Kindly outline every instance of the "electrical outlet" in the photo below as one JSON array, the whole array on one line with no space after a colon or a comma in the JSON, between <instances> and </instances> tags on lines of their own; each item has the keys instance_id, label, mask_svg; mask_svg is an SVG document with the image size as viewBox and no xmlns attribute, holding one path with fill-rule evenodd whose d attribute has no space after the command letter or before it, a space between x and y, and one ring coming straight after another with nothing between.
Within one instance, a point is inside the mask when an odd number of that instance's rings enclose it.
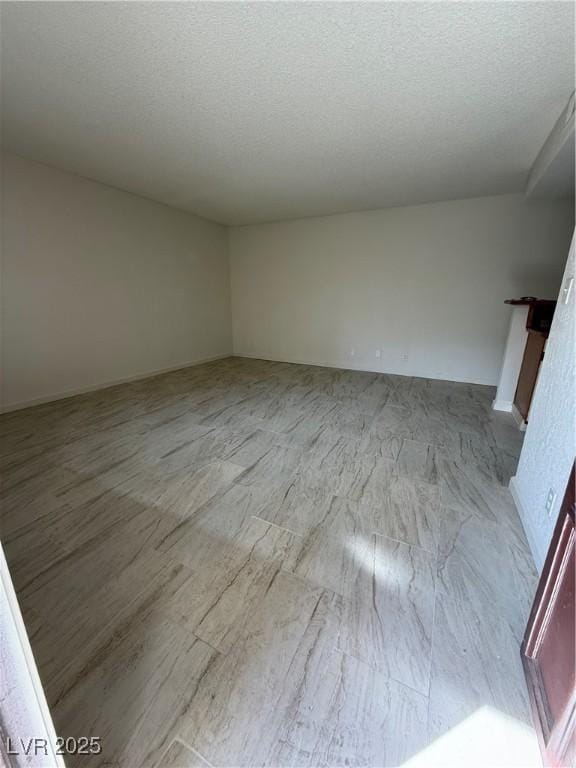
<instances>
[{"instance_id":1,"label":"electrical outlet","mask_svg":"<svg viewBox=\"0 0 576 768\"><path fill-rule=\"evenodd\" d=\"M355 356L356 352L355 348L353 346L350 350L350 356L353 357Z\"/></svg>"},{"instance_id":2,"label":"electrical outlet","mask_svg":"<svg viewBox=\"0 0 576 768\"><path fill-rule=\"evenodd\" d=\"M375 357L377 358L381 358L381 351L380 349L376 349L375 353Z\"/></svg>"},{"instance_id":3,"label":"electrical outlet","mask_svg":"<svg viewBox=\"0 0 576 768\"><path fill-rule=\"evenodd\" d=\"M566 278L562 292L562 300L565 305L569 303L571 293L573 287L574 279L572 276Z\"/></svg>"},{"instance_id":4,"label":"electrical outlet","mask_svg":"<svg viewBox=\"0 0 576 768\"><path fill-rule=\"evenodd\" d=\"M547 496L545 507L546 513L550 516L556 497L556 494L553 489L550 489Z\"/></svg>"}]
</instances>

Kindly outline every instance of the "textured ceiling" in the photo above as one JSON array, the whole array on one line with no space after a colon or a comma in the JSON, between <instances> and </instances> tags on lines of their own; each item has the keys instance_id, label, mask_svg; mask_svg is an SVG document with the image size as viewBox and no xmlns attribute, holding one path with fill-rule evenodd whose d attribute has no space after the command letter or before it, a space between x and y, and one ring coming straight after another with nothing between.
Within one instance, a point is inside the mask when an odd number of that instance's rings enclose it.
<instances>
[{"instance_id":1,"label":"textured ceiling","mask_svg":"<svg viewBox=\"0 0 576 768\"><path fill-rule=\"evenodd\" d=\"M574 87L574 4L561 2L213 3L130 2L112 3L2 2L2 78L3 144L12 151L225 223L246 223L523 190L528 170Z\"/></svg>"}]
</instances>

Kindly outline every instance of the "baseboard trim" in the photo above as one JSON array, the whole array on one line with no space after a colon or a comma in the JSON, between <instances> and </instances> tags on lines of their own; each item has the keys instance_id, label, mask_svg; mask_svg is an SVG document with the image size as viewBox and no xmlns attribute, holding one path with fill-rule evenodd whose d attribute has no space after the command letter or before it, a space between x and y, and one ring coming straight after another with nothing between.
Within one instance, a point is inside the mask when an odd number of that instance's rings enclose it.
<instances>
[{"instance_id":1,"label":"baseboard trim","mask_svg":"<svg viewBox=\"0 0 576 768\"><path fill-rule=\"evenodd\" d=\"M506 412L511 414L518 428L522 431L526 431L526 423L517 408L513 402L495 399L492 404L492 410L500 412Z\"/></svg>"},{"instance_id":2,"label":"baseboard trim","mask_svg":"<svg viewBox=\"0 0 576 768\"><path fill-rule=\"evenodd\" d=\"M449 381L459 383L474 384L484 386L496 387L495 382L486 380L473 380L461 378L447 378L429 374L393 370L380 368L381 369L353 364L349 361L333 362L273 356L262 354L252 354L240 352L233 352L232 357L255 359L259 360L312 366L333 368L337 369L394 375L415 378L426 378L441 381Z\"/></svg>"},{"instance_id":3,"label":"baseboard trim","mask_svg":"<svg viewBox=\"0 0 576 768\"><path fill-rule=\"evenodd\" d=\"M525 431L527 426L525 421L515 405L512 404L511 412L514 419L518 427L521 431Z\"/></svg>"},{"instance_id":4,"label":"baseboard trim","mask_svg":"<svg viewBox=\"0 0 576 768\"><path fill-rule=\"evenodd\" d=\"M113 380L108 380L98 384L67 390L50 395L14 403L0 407L0 414L7 413L70 398L79 395L102 390L123 384L155 377L164 374L227 358L232 357L232 353L225 353L167 367Z\"/></svg>"},{"instance_id":5,"label":"baseboard trim","mask_svg":"<svg viewBox=\"0 0 576 768\"><path fill-rule=\"evenodd\" d=\"M332 368L419 378L429 378L441 381L450 381L488 386L495 386L493 382L483 381L474 381L458 378L446 379L436 376L386 370L351 364L349 361L336 362L307 360L237 352L230 352L199 359L130 376L106 381L98 384L66 390L49 395L0 406L0 414L7 413L57 401L123 384L154 377L163 374L230 357L246 358L267 361Z\"/></svg>"},{"instance_id":6,"label":"baseboard trim","mask_svg":"<svg viewBox=\"0 0 576 768\"><path fill-rule=\"evenodd\" d=\"M373 373L393 373L350 364L338 363L323 361L315 361L291 358L257 354L250 354L238 352L234 352L232 357L245 358L270 362L288 363L290 364L332 368L334 369L359 371ZM411 375L403 373L394 375L407 376Z\"/></svg>"},{"instance_id":7,"label":"baseboard trim","mask_svg":"<svg viewBox=\"0 0 576 768\"><path fill-rule=\"evenodd\" d=\"M535 565L540 573L543 561L540 560L540 554L537 542L538 539L529 522L530 519L527 511L523 504L518 488L516 475L509 480L509 489L520 518L524 530L526 535Z\"/></svg>"},{"instance_id":8,"label":"baseboard trim","mask_svg":"<svg viewBox=\"0 0 576 768\"><path fill-rule=\"evenodd\" d=\"M513 403L510 401L499 400L495 399L492 404L492 409L497 411L508 412L512 413Z\"/></svg>"}]
</instances>

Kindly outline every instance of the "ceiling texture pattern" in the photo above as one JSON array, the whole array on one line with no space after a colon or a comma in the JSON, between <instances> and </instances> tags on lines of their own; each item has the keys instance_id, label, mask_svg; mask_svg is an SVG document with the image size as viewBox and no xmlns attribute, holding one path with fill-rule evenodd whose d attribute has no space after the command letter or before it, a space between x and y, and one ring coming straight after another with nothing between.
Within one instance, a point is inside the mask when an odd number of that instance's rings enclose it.
<instances>
[{"instance_id":1,"label":"ceiling texture pattern","mask_svg":"<svg viewBox=\"0 0 576 768\"><path fill-rule=\"evenodd\" d=\"M574 87L574 10L572 2L389 2L385 3L279 2L210 3L198 2L44 3L14 2L1 4L3 145L11 151L230 225L402 205L523 190L530 167Z\"/></svg>"}]
</instances>

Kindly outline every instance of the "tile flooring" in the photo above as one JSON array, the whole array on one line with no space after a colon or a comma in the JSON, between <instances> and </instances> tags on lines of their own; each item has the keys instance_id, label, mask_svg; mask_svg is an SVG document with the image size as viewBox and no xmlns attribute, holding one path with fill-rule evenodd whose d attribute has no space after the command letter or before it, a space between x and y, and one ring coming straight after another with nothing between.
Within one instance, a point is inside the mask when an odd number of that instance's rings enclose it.
<instances>
[{"instance_id":1,"label":"tile flooring","mask_svg":"<svg viewBox=\"0 0 576 768\"><path fill-rule=\"evenodd\" d=\"M504 417L491 413L494 388L441 381L232 358L1 416L2 539L58 734L65 736L101 736L103 755L68 759L69 765L151 766L338 766L538 764L518 650L537 578L507 485L521 447L521 434Z\"/></svg>"}]
</instances>

